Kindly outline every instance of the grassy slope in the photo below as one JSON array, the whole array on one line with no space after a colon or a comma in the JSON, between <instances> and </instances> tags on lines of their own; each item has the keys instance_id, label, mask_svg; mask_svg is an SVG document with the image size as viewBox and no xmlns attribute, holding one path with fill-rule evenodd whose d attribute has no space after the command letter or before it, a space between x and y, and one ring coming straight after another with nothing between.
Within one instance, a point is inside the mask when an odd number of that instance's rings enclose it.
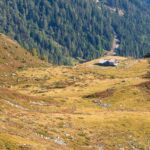
<instances>
[{"instance_id":1,"label":"grassy slope","mask_svg":"<svg viewBox=\"0 0 150 150\"><path fill-rule=\"evenodd\" d=\"M10 71L17 68L21 67L34 66L32 65L36 66L40 64L41 64L42 66L43 62L39 60L38 59L33 57L25 50L15 41L12 40L6 36L2 34L0 34L0 65L0 71Z\"/></svg>"},{"instance_id":2,"label":"grassy slope","mask_svg":"<svg viewBox=\"0 0 150 150\"><path fill-rule=\"evenodd\" d=\"M1 83L0 94L0 149L42 149L40 150L48 149L53 150L60 149L69 150L73 149L78 150L97 150L99 145L107 150L118 150L119 148L123 148L131 150L136 148L139 149L147 149L150 145L150 117L150 94L148 86L144 86L140 83L148 83L149 78L144 78L144 76L149 70L149 65L148 60L135 60L116 57L120 62L120 64L117 68L93 66L93 65L97 60L73 67L66 67L48 66L44 65L40 66L41 62L33 58L27 53L28 57L19 54L18 57L23 56L18 60L26 58L24 64L28 66L21 69L17 67L8 68L5 63L8 63L8 58L2 59L3 53L13 49L8 47L7 49L0 48L1 52L1 67L0 71L2 76L0 76ZM14 56L11 60L16 62L21 65L23 63L15 59L17 53L14 53ZM14 51L19 51L24 52L19 46ZM30 56L33 61L31 63L27 63ZM16 74L15 76L9 76L10 72ZM66 145L62 145L57 141L66 143ZM11 45L6 37L7 45ZM32 65L34 62L36 65L33 69ZM3 76L4 70L5 68L5 76Z\"/></svg>"}]
</instances>

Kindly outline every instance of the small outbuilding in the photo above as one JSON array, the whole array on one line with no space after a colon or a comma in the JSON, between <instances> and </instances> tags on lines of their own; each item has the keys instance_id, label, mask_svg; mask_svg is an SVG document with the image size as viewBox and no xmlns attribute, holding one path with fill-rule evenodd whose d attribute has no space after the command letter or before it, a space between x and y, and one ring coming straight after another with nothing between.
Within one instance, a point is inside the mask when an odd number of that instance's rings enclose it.
<instances>
[{"instance_id":1,"label":"small outbuilding","mask_svg":"<svg viewBox=\"0 0 150 150\"><path fill-rule=\"evenodd\" d=\"M108 60L104 59L105 60L100 60L98 64L96 65L105 66L118 66L118 61L116 59L112 59Z\"/></svg>"}]
</instances>

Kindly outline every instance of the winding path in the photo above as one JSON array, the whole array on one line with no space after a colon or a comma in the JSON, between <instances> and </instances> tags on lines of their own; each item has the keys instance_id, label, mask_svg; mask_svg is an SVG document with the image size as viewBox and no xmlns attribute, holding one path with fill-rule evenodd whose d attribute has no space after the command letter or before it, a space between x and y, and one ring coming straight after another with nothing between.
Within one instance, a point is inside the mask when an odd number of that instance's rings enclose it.
<instances>
[{"instance_id":1,"label":"winding path","mask_svg":"<svg viewBox=\"0 0 150 150\"><path fill-rule=\"evenodd\" d=\"M114 35L113 43L112 41L112 46L110 51L108 51L106 55L108 56L112 56L116 55L116 51L115 53L117 47L118 49L120 45L119 44L120 41L119 40L117 37L116 32Z\"/></svg>"}]
</instances>

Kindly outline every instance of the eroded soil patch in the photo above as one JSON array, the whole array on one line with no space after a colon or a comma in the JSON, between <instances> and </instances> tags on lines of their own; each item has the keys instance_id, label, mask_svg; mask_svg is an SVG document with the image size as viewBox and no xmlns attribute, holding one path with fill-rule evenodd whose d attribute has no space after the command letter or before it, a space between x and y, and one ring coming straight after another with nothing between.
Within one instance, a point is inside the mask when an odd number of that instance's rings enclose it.
<instances>
[{"instance_id":1,"label":"eroded soil patch","mask_svg":"<svg viewBox=\"0 0 150 150\"><path fill-rule=\"evenodd\" d=\"M105 98L109 97L113 95L115 91L115 89L111 89L113 88L109 89L108 89L104 91L100 92L96 92L96 93L85 96L83 97L86 98Z\"/></svg>"},{"instance_id":2,"label":"eroded soil patch","mask_svg":"<svg viewBox=\"0 0 150 150\"><path fill-rule=\"evenodd\" d=\"M150 91L150 81L146 82L145 82L138 85L139 88L145 89Z\"/></svg>"}]
</instances>

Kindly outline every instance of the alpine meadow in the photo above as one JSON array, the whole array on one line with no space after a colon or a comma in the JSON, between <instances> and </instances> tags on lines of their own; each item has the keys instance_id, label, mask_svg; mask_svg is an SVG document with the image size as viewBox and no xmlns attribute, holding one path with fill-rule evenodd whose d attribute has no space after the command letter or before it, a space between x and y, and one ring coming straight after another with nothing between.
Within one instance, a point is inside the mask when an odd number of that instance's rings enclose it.
<instances>
[{"instance_id":1,"label":"alpine meadow","mask_svg":"<svg viewBox=\"0 0 150 150\"><path fill-rule=\"evenodd\" d=\"M0 150L150 150L150 0L1 0L0 3Z\"/></svg>"}]
</instances>

